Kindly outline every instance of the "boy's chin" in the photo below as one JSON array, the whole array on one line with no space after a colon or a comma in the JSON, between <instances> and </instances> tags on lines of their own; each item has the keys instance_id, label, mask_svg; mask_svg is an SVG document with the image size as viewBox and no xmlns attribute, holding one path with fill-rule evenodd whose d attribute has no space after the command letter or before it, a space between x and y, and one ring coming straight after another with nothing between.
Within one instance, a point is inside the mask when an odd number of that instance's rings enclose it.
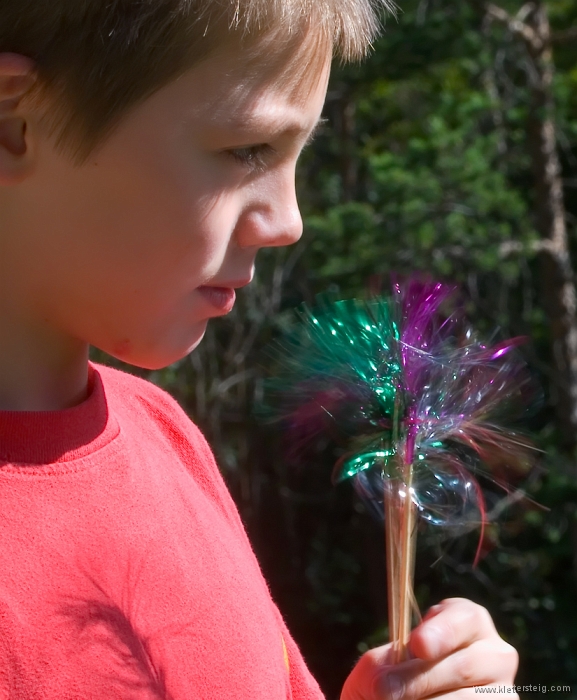
<instances>
[{"instance_id":1,"label":"boy's chin","mask_svg":"<svg viewBox=\"0 0 577 700\"><path fill-rule=\"evenodd\" d=\"M161 370L181 360L193 351L201 343L206 331L206 322L199 326L201 326L193 338L187 338L187 344L183 343L180 347L161 344L152 348L141 349L136 347L128 340L124 341L112 350L107 352L118 360L130 365L147 370Z\"/></svg>"}]
</instances>

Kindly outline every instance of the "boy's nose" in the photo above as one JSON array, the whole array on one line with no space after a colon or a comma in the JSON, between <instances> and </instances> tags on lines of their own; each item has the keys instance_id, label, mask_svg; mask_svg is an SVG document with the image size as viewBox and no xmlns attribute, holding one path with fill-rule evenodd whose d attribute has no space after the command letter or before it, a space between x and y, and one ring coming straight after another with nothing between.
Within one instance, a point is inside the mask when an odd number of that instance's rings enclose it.
<instances>
[{"instance_id":1,"label":"boy's nose","mask_svg":"<svg viewBox=\"0 0 577 700\"><path fill-rule=\"evenodd\" d=\"M293 175L292 179L288 182L278 183L274 186L245 212L237 232L237 242L240 247L279 247L293 244L299 240L303 231L303 223L297 200Z\"/></svg>"}]
</instances>

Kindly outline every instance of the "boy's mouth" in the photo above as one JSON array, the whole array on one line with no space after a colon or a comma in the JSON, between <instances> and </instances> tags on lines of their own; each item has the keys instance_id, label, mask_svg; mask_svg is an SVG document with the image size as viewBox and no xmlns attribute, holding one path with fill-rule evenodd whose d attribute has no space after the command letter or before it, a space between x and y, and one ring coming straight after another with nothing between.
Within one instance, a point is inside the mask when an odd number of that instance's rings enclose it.
<instances>
[{"instance_id":1,"label":"boy's mouth","mask_svg":"<svg viewBox=\"0 0 577 700\"><path fill-rule=\"evenodd\" d=\"M197 288L197 290L209 304L223 314L226 314L230 312L234 306L236 298L235 288L230 287L202 286Z\"/></svg>"}]
</instances>

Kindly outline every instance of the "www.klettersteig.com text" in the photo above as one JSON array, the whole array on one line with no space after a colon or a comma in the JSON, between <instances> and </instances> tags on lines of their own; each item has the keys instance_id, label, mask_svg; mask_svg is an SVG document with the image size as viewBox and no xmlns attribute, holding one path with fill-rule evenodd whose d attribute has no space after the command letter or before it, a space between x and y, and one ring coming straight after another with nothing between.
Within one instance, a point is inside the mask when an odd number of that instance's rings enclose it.
<instances>
[{"instance_id":1,"label":"www.klettersteig.com text","mask_svg":"<svg viewBox=\"0 0 577 700\"><path fill-rule=\"evenodd\" d=\"M571 685L547 685L539 684L537 685L515 685L509 686L505 685L497 686L478 686L474 687L475 693L500 694L517 694L523 692L534 692L547 693L562 692L566 693L571 692Z\"/></svg>"}]
</instances>

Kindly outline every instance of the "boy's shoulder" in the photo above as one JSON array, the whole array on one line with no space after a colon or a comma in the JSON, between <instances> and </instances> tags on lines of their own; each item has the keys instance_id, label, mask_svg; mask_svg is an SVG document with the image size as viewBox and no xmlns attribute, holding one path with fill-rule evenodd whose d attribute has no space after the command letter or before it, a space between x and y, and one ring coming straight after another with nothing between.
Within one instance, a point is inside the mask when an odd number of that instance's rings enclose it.
<instances>
[{"instance_id":1,"label":"boy's shoulder","mask_svg":"<svg viewBox=\"0 0 577 700\"><path fill-rule=\"evenodd\" d=\"M202 432L178 402L166 391L150 381L121 370L95 363L90 364L100 377L109 406L118 418L120 412L124 422L130 422L133 428L144 430L151 439L151 421L159 432L159 438L168 441L172 447L186 463L199 460L208 468L212 478L219 472L213 452Z\"/></svg>"}]
</instances>

